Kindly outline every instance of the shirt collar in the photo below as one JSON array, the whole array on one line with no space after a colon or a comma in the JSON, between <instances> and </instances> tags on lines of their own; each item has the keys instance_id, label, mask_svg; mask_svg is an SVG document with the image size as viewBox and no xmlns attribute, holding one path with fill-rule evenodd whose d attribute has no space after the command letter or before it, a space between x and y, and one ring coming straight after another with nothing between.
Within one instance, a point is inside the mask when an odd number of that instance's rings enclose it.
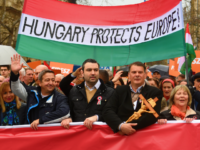
<instances>
[{"instance_id":1,"label":"shirt collar","mask_svg":"<svg viewBox=\"0 0 200 150\"><path fill-rule=\"evenodd\" d=\"M50 96L48 95L43 95L41 92L41 97L44 98Z\"/></svg>"},{"instance_id":2,"label":"shirt collar","mask_svg":"<svg viewBox=\"0 0 200 150\"><path fill-rule=\"evenodd\" d=\"M88 86L87 85L85 81L85 87L89 89L91 91L95 89L98 89L99 88L101 84L100 80L98 80L96 84L91 88Z\"/></svg>"},{"instance_id":3,"label":"shirt collar","mask_svg":"<svg viewBox=\"0 0 200 150\"><path fill-rule=\"evenodd\" d=\"M130 89L133 93L140 93L143 86L144 88L145 84L145 81L144 84L137 88L137 91L135 92L132 88L131 83L130 85Z\"/></svg>"}]
</instances>

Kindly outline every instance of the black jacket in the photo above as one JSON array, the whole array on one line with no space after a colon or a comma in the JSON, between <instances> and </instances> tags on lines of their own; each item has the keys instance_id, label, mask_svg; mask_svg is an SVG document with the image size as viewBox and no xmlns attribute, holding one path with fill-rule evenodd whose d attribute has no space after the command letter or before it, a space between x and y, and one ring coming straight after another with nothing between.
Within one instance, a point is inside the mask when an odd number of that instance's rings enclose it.
<instances>
[{"instance_id":1,"label":"black jacket","mask_svg":"<svg viewBox=\"0 0 200 150\"><path fill-rule=\"evenodd\" d=\"M170 109L165 111L164 111L160 114L159 119L175 120L176 120L170 112L171 110ZM185 117L187 118L191 118L200 119L200 112L199 111L195 111L196 113L197 114L192 114Z\"/></svg>"},{"instance_id":2,"label":"black jacket","mask_svg":"<svg viewBox=\"0 0 200 150\"><path fill-rule=\"evenodd\" d=\"M31 87L28 89L27 90L28 94L27 107L27 119L28 123L30 123L36 119L39 119L40 124L47 123L55 122L59 122L65 118L69 117L68 112L69 114L69 107L68 102L66 96L65 96L54 89L54 90L50 96L49 95L47 99L44 100L46 101L42 103L41 92L40 86L35 89ZM37 107L36 111L32 111L32 110ZM37 114L38 113L40 114Z\"/></svg>"},{"instance_id":3,"label":"black jacket","mask_svg":"<svg viewBox=\"0 0 200 150\"><path fill-rule=\"evenodd\" d=\"M98 115L99 118L98 121L104 121L102 115L103 108L109 99L112 94L114 90L112 88L108 87L105 86L102 80L100 80L101 84L100 86L88 104L85 90L85 82L84 82L79 85L73 87L70 92L69 98L70 110L70 114L74 122L84 121L87 118L96 115ZM96 99L100 96L102 98L101 103L100 105L97 105L98 100Z\"/></svg>"},{"instance_id":4,"label":"black jacket","mask_svg":"<svg viewBox=\"0 0 200 150\"><path fill-rule=\"evenodd\" d=\"M189 87L192 97L192 101L191 108L195 110L200 111L200 91L196 90L196 88L194 87Z\"/></svg>"},{"instance_id":5,"label":"black jacket","mask_svg":"<svg viewBox=\"0 0 200 150\"><path fill-rule=\"evenodd\" d=\"M11 86L11 88L14 94L18 96L19 93L16 93L16 89L12 88L12 84L17 84L19 88L23 88L26 90L20 90L27 93L27 111L26 118L28 123L30 123L35 120L38 119L40 124L46 123L50 123L59 122L64 119L69 117L69 107L67 97L60 93L54 89L51 94L50 96L46 97L46 99L41 97L41 89L40 87L26 86L24 88L23 84L22 86L18 79L19 75L15 75L15 74L11 72L11 76L10 79L12 83Z\"/></svg>"},{"instance_id":6,"label":"black jacket","mask_svg":"<svg viewBox=\"0 0 200 150\"><path fill-rule=\"evenodd\" d=\"M26 122L26 104L25 103L21 103L21 105L20 109L17 109L16 107L16 113L19 118L19 121L20 125L27 123ZM5 116L5 111L4 114L0 108L0 122L1 120L0 125L2 124L2 119L4 118L1 118Z\"/></svg>"},{"instance_id":7,"label":"black jacket","mask_svg":"<svg viewBox=\"0 0 200 150\"><path fill-rule=\"evenodd\" d=\"M73 73L71 73L65 77L61 80L60 85L59 83L60 88L67 97L69 96L70 91L73 87L70 83L77 77L72 77L71 74Z\"/></svg>"},{"instance_id":8,"label":"black jacket","mask_svg":"<svg viewBox=\"0 0 200 150\"><path fill-rule=\"evenodd\" d=\"M109 101L104 108L103 115L103 117L107 124L111 127L114 132L119 132L118 128L120 124L126 121L134 112L139 110L141 108L141 104L138 99L136 110L133 109L133 105L132 103L130 86L128 85L124 85L116 88L115 92L114 92ZM162 91L157 88L144 84L146 85L142 88L141 93L143 95L146 100L150 98L155 98L156 96L159 100L156 102L156 106L154 108L154 110L159 114L160 112L162 95ZM137 120L134 120L130 123L137 123L137 126L132 127L135 129L140 129L148 126L155 123L157 121L157 117L156 119L153 114L147 113L143 113L141 117Z\"/></svg>"}]
</instances>

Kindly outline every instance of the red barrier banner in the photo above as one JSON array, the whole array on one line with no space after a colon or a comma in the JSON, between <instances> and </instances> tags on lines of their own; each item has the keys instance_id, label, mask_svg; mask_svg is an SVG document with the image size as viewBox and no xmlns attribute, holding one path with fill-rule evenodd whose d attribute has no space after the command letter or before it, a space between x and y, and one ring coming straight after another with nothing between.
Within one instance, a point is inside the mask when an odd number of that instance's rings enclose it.
<instances>
[{"instance_id":1,"label":"red barrier banner","mask_svg":"<svg viewBox=\"0 0 200 150\"><path fill-rule=\"evenodd\" d=\"M37 131L32 130L29 125L18 126L8 127L0 127L0 149L3 150L43 150L41 149L48 150L65 150L63 149L72 150L127 150L131 149L138 150L199 150L200 148L199 144L200 134L200 121L193 121L193 123L183 123L183 121L172 121L164 125L155 124L144 129L136 131L137 132L129 136L124 136L117 134L119 133L114 134L110 128L110 127L103 123L94 123L92 130L88 130L85 126L72 123L71 129L65 129L58 124L46 125L40 125Z\"/></svg>"}]
</instances>

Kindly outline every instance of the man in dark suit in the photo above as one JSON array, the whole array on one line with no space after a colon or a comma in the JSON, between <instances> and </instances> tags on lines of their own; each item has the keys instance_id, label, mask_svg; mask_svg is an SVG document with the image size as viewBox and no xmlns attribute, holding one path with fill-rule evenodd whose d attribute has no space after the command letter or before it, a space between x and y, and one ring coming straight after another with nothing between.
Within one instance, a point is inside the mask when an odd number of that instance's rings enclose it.
<instances>
[{"instance_id":1,"label":"man in dark suit","mask_svg":"<svg viewBox=\"0 0 200 150\"><path fill-rule=\"evenodd\" d=\"M84 78L85 81L80 84L75 86L70 90L69 94L70 116L71 118L66 119L61 122L62 126L68 129L70 126L70 122L84 122L84 124L88 129L92 129L92 126L94 122L99 121L104 121L102 116L102 112L104 107L109 100L110 96L111 96L114 89L111 88L106 86L100 78L99 80L99 68L100 66L96 60L92 59L88 59L83 62L81 73ZM66 84L66 90L71 88L67 88L69 84L68 80L69 82L70 76L67 80L67 77L63 79L65 81L61 81L61 84ZM67 94L67 91L63 89L65 86L60 86L63 91ZM75 73L71 75L75 76Z\"/></svg>"},{"instance_id":2,"label":"man in dark suit","mask_svg":"<svg viewBox=\"0 0 200 150\"><path fill-rule=\"evenodd\" d=\"M114 132L118 132L123 135L128 135L132 134L138 129L140 129L148 126L155 123L157 120L152 113L143 113L141 117L137 120L134 120L129 123L125 123L125 122L134 112L138 111L141 107L141 101L139 98L139 94L142 94L146 100L150 98L155 98L156 96L159 100L156 103L154 109L159 115L161 106L162 92L157 88L150 86L146 83L145 84L145 79L147 75L146 72L146 68L144 64L140 62L134 62L136 63L132 63L129 67L129 72L128 76L131 82L130 84L117 87L116 91L113 93L110 99L104 108L103 113L103 117L107 124L111 127Z\"/></svg>"}]
</instances>

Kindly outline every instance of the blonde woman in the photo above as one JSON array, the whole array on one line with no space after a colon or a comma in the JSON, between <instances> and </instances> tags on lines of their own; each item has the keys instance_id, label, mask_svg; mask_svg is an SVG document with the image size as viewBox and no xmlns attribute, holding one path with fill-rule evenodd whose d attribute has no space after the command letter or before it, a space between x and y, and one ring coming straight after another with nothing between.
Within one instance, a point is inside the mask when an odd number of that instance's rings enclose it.
<instances>
[{"instance_id":1,"label":"blonde woman","mask_svg":"<svg viewBox=\"0 0 200 150\"><path fill-rule=\"evenodd\" d=\"M158 122L159 124L163 124L167 123L167 120L184 120L188 123L195 119L200 119L200 112L194 110L190 108L190 106L192 102L192 97L190 92L186 85L178 85L172 90L169 101L169 109L161 113L159 117Z\"/></svg>"},{"instance_id":2,"label":"blonde woman","mask_svg":"<svg viewBox=\"0 0 200 150\"><path fill-rule=\"evenodd\" d=\"M10 88L10 83L6 81L5 83L4 81L0 87L0 124L1 126L12 125L18 125L23 124L25 123L26 109L26 104L20 102L17 96L13 94Z\"/></svg>"}]
</instances>

